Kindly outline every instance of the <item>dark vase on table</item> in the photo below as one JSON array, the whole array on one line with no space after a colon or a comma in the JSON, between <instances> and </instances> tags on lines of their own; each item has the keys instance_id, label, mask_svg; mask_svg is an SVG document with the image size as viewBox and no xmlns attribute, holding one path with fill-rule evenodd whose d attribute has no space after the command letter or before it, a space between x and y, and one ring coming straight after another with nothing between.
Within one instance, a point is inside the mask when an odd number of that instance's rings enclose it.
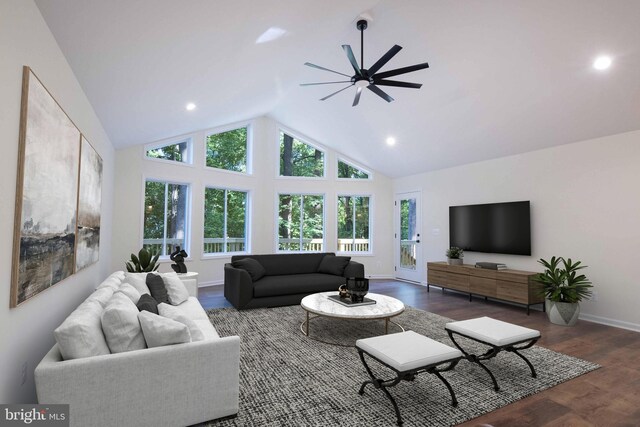
<instances>
[{"instance_id":1,"label":"dark vase on table","mask_svg":"<svg viewBox=\"0 0 640 427\"><path fill-rule=\"evenodd\" d=\"M346 284L347 290L350 295L352 303L356 303L363 302L364 296L368 293L369 287L369 280L366 278L351 277L346 279Z\"/></svg>"}]
</instances>

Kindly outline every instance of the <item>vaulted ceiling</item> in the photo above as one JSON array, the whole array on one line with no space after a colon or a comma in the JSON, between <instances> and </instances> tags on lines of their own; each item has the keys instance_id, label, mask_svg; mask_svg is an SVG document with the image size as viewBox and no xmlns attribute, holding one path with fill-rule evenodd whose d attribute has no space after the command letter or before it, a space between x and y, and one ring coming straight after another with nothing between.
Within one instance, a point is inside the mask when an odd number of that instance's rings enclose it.
<instances>
[{"instance_id":1,"label":"vaulted ceiling","mask_svg":"<svg viewBox=\"0 0 640 427\"><path fill-rule=\"evenodd\" d=\"M396 177L640 129L640 2L636 0L489 0L467 1L415 0L317 0L216 0L35 0L115 147L126 147L259 116L268 115L320 143L334 149L385 175ZM348 74L353 72L340 45L351 44L357 57L361 54L355 22L363 14L371 21L365 33L365 67L369 66L396 43L404 48L381 71L427 61L431 68L394 78L423 84L422 89L384 88L396 101L388 103L365 90L358 107L351 107L356 88L350 88L327 100L318 100L345 85L299 86L303 82L333 81L336 75L302 65L307 61ZM605 72L591 68L594 58L603 54L611 55L614 65ZM286 31L278 38L260 44L256 41L271 28ZM394 136L398 144L391 148L384 143L387 137ZM197 104L196 111L184 110L188 101Z\"/></svg>"}]
</instances>

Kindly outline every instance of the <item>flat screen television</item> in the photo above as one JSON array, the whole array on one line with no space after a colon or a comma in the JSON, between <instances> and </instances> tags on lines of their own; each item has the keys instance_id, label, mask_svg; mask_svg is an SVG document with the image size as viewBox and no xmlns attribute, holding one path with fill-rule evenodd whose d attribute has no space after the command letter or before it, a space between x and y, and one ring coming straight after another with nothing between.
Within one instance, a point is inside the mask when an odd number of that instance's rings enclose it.
<instances>
[{"instance_id":1,"label":"flat screen television","mask_svg":"<svg viewBox=\"0 0 640 427\"><path fill-rule=\"evenodd\" d=\"M450 246L461 247L464 251L522 255L531 255L530 208L530 201L511 202L457 206L449 206L449 234Z\"/></svg>"}]
</instances>

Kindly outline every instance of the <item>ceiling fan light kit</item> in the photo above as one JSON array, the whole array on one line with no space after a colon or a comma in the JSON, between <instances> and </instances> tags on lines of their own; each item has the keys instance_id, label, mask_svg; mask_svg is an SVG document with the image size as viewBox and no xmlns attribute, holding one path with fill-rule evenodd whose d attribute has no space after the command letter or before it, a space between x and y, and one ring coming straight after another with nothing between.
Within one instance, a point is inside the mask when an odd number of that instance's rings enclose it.
<instances>
[{"instance_id":1,"label":"ceiling fan light kit","mask_svg":"<svg viewBox=\"0 0 640 427\"><path fill-rule=\"evenodd\" d=\"M353 86L357 88L352 106L358 105L363 88L367 88L383 99L391 103L394 99L377 86L390 86L419 89L423 84L405 82L393 80L387 80L387 78L424 69L429 67L428 63L422 63L406 67L399 68L379 73L378 71L392 59L403 47L395 45L368 69L364 69L364 31L368 25L366 20L362 19L357 21L356 28L361 32L361 52L360 64L359 66L350 45L341 45L355 73L352 76L307 62L303 65L337 74L350 78L348 80L327 82L309 83L304 83L300 86L307 86L344 83L349 83L349 85L320 99L323 101Z\"/></svg>"}]
</instances>

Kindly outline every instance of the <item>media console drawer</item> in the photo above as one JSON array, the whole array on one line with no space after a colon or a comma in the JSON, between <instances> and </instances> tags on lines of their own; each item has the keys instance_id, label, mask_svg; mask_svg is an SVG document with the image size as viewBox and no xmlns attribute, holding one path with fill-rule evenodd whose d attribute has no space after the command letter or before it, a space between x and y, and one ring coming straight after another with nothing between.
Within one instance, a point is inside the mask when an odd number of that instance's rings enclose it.
<instances>
[{"instance_id":1,"label":"media console drawer","mask_svg":"<svg viewBox=\"0 0 640 427\"><path fill-rule=\"evenodd\" d=\"M468 293L470 301L474 295L527 305L527 315L531 305L544 304L544 296L540 293L541 285L533 279L538 273L516 270L492 270L475 268L475 266L466 264L460 265L450 265L445 262L427 262L427 288L429 292L429 285L434 285L440 287L444 290L449 289Z\"/></svg>"}]
</instances>

